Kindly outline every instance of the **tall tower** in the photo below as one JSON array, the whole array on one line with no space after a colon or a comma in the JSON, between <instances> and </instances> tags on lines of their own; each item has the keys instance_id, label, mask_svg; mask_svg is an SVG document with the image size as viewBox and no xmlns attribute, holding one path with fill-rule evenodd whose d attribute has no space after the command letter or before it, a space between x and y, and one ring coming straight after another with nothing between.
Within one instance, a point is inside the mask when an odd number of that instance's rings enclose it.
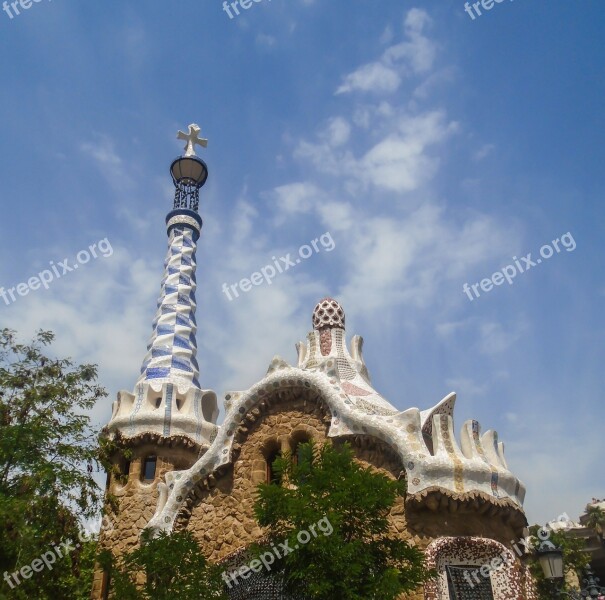
<instances>
[{"instance_id":1,"label":"tall tower","mask_svg":"<svg viewBox=\"0 0 605 600\"><path fill-rule=\"evenodd\" d=\"M199 194L208 177L207 164L195 154L195 145L207 147L207 140L199 138L200 128L192 123L187 134L179 130L177 138L186 141L184 154L173 161L170 170L175 188L174 206L166 217L168 248L151 338L133 394L122 390L113 404L111 419L101 434L113 442L113 472L108 474L107 489L107 508L112 526L101 533L101 544L119 553L137 546L140 533L153 514L157 501L157 482L169 471L187 469L205 452L218 433L216 422L218 411L216 393L200 388L197 358L195 289L196 249L202 227L202 220L199 214ZM106 598L109 590L108 575L99 571L95 577L92 599Z\"/></svg>"}]
</instances>

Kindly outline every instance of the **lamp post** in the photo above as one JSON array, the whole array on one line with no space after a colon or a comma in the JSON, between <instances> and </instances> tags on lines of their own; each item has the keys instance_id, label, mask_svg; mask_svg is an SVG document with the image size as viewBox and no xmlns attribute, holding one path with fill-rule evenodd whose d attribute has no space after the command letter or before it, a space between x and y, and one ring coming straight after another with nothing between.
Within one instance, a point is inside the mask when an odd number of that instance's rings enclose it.
<instances>
[{"instance_id":1,"label":"lamp post","mask_svg":"<svg viewBox=\"0 0 605 600\"><path fill-rule=\"evenodd\" d=\"M175 197L174 210L184 209L198 212L199 205L199 190L206 182L208 175L208 169L206 163L195 154L195 145L207 147L208 140L199 137L200 127L195 124L190 124L188 133L179 131L176 138L186 141L185 153L173 161L170 170L175 186Z\"/></svg>"},{"instance_id":2,"label":"lamp post","mask_svg":"<svg viewBox=\"0 0 605 600\"><path fill-rule=\"evenodd\" d=\"M563 578L563 554L561 548L555 547L553 543L549 541L545 541L540 544L537 550L538 559L543 570L546 579L550 581L555 585L555 580ZM583 579L584 588L578 592L567 592L556 589L553 590L555 597L559 598L565 596L577 600L587 599L600 600L605 600L605 587L600 586L599 578L594 575L589 564L585 570L585 576Z\"/></svg>"}]
</instances>

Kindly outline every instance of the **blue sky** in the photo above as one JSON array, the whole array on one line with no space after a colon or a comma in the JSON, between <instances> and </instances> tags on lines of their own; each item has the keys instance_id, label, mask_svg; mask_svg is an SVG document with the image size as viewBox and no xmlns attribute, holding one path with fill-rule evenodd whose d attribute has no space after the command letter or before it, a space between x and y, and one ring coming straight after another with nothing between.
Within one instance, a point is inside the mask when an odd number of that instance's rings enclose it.
<instances>
[{"instance_id":1,"label":"blue sky","mask_svg":"<svg viewBox=\"0 0 605 600\"><path fill-rule=\"evenodd\" d=\"M99 258L8 305L0 300L0 325L13 327L25 336L42 327L57 331L56 353L97 364L110 396L92 414L99 427L108 420L114 393L134 386L150 332L166 246L164 219L173 198L168 166L181 150L175 131L197 121L210 142L203 154L211 172L200 203L205 224L198 252L198 337L202 385L220 393L245 389L263 376L273 355L295 361L294 343L307 335L314 303L327 294L340 299L346 311L348 337L360 333L374 386L398 408L428 408L452 391L457 391L456 429L471 417L501 434L510 468L528 485L526 508L530 522L547 520L564 512L575 518L593 496L603 496L604 257L605 193L603 4L597 0L504 1L472 21L461 2L263 0L230 20L219 0L143 3L42 1L12 18L0 11L2 193L0 285L9 288L102 239L109 239L114 254ZM230 302L220 290L325 233L330 232L336 248L319 252L274 280ZM470 301L462 290L512 263L569 232L576 245Z\"/></svg>"}]
</instances>

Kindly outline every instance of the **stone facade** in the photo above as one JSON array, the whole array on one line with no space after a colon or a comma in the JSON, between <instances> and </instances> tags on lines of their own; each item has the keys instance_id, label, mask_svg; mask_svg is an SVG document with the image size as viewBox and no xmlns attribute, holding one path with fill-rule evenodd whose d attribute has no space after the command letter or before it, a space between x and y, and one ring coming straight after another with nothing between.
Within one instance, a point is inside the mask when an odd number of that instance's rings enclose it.
<instances>
[{"instance_id":1,"label":"stone facade","mask_svg":"<svg viewBox=\"0 0 605 600\"><path fill-rule=\"evenodd\" d=\"M100 539L101 547L112 551L118 556L134 549L138 546L141 533L153 515L158 499L158 483L168 472L189 468L197 459L201 451L200 447L181 438L170 439L148 436L142 436L123 445L128 451L130 460L126 460L120 452L114 456L114 465L123 475L109 475L106 488L105 521L109 525L102 528ZM92 596L95 600L105 597L107 585L107 576L98 568L95 573ZM154 480L145 481L143 472L145 459L156 457Z\"/></svg>"},{"instance_id":2,"label":"stone facade","mask_svg":"<svg viewBox=\"0 0 605 600\"><path fill-rule=\"evenodd\" d=\"M263 536L263 532L254 519L253 509L256 485L267 480L267 461L276 450L294 452L297 444L311 439L319 443L330 440L334 443L350 442L360 463L395 479L406 476L403 462L394 450L383 441L367 435L328 437L332 417L325 403L305 388L299 390L277 391L243 419L235 435L235 453L231 464L199 480L182 507L175 522L174 530L189 529L194 533L203 553L213 561L224 561ZM399 498L392 510L390 517L393 529L401 538L426 551L429 565L441 568L447 563L480 564L505 550L510 554L514 567L494 578L496 600L529 600L532 596L526 594L526 574L511 548L511 541L519 539L525 522L522 512L507 504L495 505L479 495L459 501L453 495L434 490L423 498ZM128 480L125 484L113 479L108 491L116 497L118 509L112 516L117 526L103 537L103 544L118 554L135 548L140 534L152 518L158 499L158 485L168 472L187 470L204 451L196 447L160 445L156 442L134 445ZM426 591L421 590L409 599L444 600L442 575L438 583L428 585ZM144 458L152 455L158 456L155 481L146 483L140 479ZM102 576L99 572L93 598L101 598Z\"/></svg>"},{"instance_id":3,"label":"stone facade","mask_svg":"<svg viewBox=\"0 0 605 600\"><path fill-rule=\"evenodd\" d=\"M194 155L194 145L206 142L197 138L198 127L191 126L189 134L179 133L188 142L186 154L172 163L171 171L175 187L174 210L167 215L168 249L151 339L133 393L120 391L104 435L132 453L127 482L113 476L108 483L107 510L115 528L101 532L101 545L119 554L135 548L145 527L153 532L187 529L193 532L204 554L214 561L231 560L264 534L252 515L256 486L270 477L269 462L276 452L294 451L298 443L312 439L319 443L351 441L359 461L392 478L407 478L407 496L399 499L389 515L394 532L426 552L427 561L439 570L439 579L414 595L412 600L446 600L449 594L446 573L450 566L474 565L504 552L511 560L506 570L491 578L495 600L531 600L526 574L512 548L526 524L522 506L526 488L506 465L503 446L494 430L482 433L478 421L466 421L457 438L454 429L455 392L447 395L435 405L421 410L415 407L397 408L374 388L362 354L363 338L354 335L347 348L343 307L333 298L324 298L316 305L312 318L313 330L297 345L298 355L296 366L275 356L265 376L247 390L226 393L224 424L217 425L217 394L201 387L197 360L195 252L202 228L198 193L208 174L206 164ZM108 578L98 570L92 595L95 600L108 597ZM152 456L158 457L153 477L143 477L143 465ZM200 177L194 180L182 174L193 166ZM114 462L125 471L124 457L117 451Z\"/></svg>"},{"instance_id":4,"label":"stone facade","mask_svg":"<svg viewBox=\"0 0 605 600\"><path fill-rule=\"evenodd\" d=\"M320 406L300 398L275 403L265 414L256 416L254 423L248 424L248 432L241 432L239 455L233 466L229 468L209 486L207 481L200 481L177 520L177 528L185 527L194 532L205 554L215 561L221 560L259 539L263 535L254 518L253 508L257 483L265 482L267 475L267 460L275 451L294 452L297 443L312 440L325 441L328 426Z\"/></svg>"}]
</instances>

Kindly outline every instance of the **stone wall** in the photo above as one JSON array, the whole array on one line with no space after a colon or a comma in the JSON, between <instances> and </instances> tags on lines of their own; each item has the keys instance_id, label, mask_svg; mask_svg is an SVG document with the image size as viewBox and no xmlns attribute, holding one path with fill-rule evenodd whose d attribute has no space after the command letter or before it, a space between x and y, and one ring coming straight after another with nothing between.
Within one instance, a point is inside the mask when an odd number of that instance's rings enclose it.
<instances>
[{"instance_id":1,"label":"stone wall","mask_svg":"<svg viewBox=\"0 0 605 600\"><path fill-rule=\"evenodd\" d=\"M100 538L100 547L109 549L118 556L136 548L139 542L139 536L155 512L158 496L157 485L167 471L187 469L197 460L198 448L171 448L167 446L148 443L138 445L133 448L127 482L111 475L106 492L106 514L110 526L103 529ZM157 456L155 479L151 482L142 482L142 472L144 459L150 456ZM104 574L98 567L95 572L91 599L96 600L103 598ZM115 456L115 465L123 465L127 462L119 456ZM109 496L113 496L113 502L107 502Z\"/></svg>"},{"instance_id":2,"label":"stone wall","mask_svg":"<svg viewBox=\"0 0 605 600\"><path fill-rule=\"evenodd\" d=\"M231 468L215 480L213 487L197 491L198 497L189 500L187 509L191 513L186 519L180 518L177 527L186 527L193 532L205 555L215 562L222 559L262 537L262 532L255 520L253 509L257 485L267 479L267 459L275 450L294 452L297 444L312 439L321 442L326 439L328 423L322 410L319 406L305 399L293 399L275 405L253 424L242 444L239 456Z\"/></svg>"}]
</instances>

